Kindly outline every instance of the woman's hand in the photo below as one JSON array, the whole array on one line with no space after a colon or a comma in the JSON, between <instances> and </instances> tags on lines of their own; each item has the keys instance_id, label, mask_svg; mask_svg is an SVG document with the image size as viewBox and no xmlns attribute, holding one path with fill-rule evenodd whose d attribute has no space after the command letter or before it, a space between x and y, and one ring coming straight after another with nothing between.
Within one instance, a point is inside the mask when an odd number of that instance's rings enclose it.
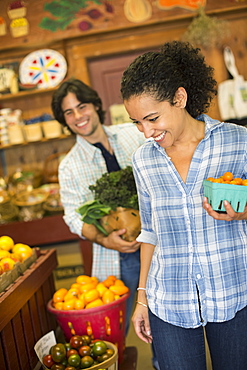
<instances>
[{"instance_id":1,"label":"woman's hand","mask_svg":"<svg viewBox=\"0 0 247 370\"><path fill-rule=\"evenodd\" d=\"M208 200L205 196L203 202L203 207L207 212L210 216L217 220L231 221L234 220L247 220L247 205L245 208L244 212L235 212L228 201L224 201L224 205L226 212L227 213L219 213L213 210L211 206L208 202Z\"/></svg>"},{"instance_id":2,"label":"woman's hand","mask_svg":"<svg viewBox=\"0 0 247 370\"><path fill-rule=\"evenodd\" d=\"M138 337L142 340L147 343L152 343L152 338L151 331L148 314L148 308L145 307L137 303L132 319L135 331Z\"/></svg>"}]
</instances>

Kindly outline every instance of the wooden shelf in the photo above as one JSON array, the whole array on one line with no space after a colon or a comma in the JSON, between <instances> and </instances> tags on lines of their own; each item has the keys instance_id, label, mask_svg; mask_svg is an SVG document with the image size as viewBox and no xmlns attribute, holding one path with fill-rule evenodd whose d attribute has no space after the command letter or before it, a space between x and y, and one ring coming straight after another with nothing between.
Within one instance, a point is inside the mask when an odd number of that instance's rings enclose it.
<instances>
[{"instance_id":1,"label":"wooden shelf","mask_svg":"<svg viewBox=\"0 0 247 370\"><path fill-rule=\"evenodd\" d=\"M73 135L65 135L65 134L55 138L42 138L41 140L37 141L28 142L26 141L22 143L18 144L9 144L0 146L0 150L3 149L18 148L16 147L26 146L32 144L45 142L52 141L62 140L73 137Z\"/></svg>"},{"instance_id":2,"label":"wooden shelf","mask_svg":"<svg viewBox=\"0 0 247 370\"><path fill-rule=\"evenodd\" d=\"M51 92L53 92L58 88L56 87L57 88L43 89L35 89L31 90L21 91L15 94L0 94L0 101L11 100L18 99L24 97L35 95L43 94Z\"/></svg>"}]
</instances>

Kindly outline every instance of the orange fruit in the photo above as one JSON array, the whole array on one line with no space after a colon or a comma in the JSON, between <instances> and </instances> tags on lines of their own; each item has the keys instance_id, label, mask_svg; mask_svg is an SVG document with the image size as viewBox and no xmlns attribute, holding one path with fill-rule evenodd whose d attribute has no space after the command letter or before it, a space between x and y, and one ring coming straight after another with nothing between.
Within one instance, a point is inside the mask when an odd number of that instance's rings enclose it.
<instances>
[{"instance_id":1,"label":"orange fruit","mask_svg":"<svg viewBox=\"0 0 247 370\"><path fill-rule=\"evenodd\" d=\"M129 290L129 288L125 286L121 286L114 285L109 288L114 294L122 296L120 295L122 295L128 292Z\"/></svg>"},{"instance_id":2,"label":"orange fruit","mask_svg":"<svg viewBox=\"0 0 247 370\"><path fill-rule=\"evenodd\" d=\"M64 308L64 302L57 302L53 304L54 308L58 310L63 310Z\"/></svg>"},{"instance_id":3,"label":"orange fruit","mask_svg":"<svg viewBox=\"0 0 247 370\"><path fill-rule=\"evenodd\" d=\"M102 283L108 288L113 285L114 285L115 280L114 280L109 277L106 278L108 279L105 279Z\"/></svg>"},{"instance_id":4,"label":"orange fruit","mask_svg":"<svg viewBox=\"0 0 247 370\"><path fill-rule=\"evenodd\" d=\"M90 308L98 307L104 305L103 301L99 298L87 304L85 308L87 309Z\"/></svg>"},{"instance_id":5,"label":"orange fruit","mask_svg":"<svg viewBox=\"0 0 247 370\"><path fill-rule=\"evenodd\" d=\"M110 303L114 301L115 301L115 297L114 293L110 290L109 289L103 294L102 299L103 303L106 304Z\"/></svg>"},{"instance_id":6,"label":"orange fruit","mask_svg":"<svg viewBox=\"0 0 247 370\"><path fill-rule=\"evenodd\" d=\"M125 285L123 281L121 279L117 279L114 284L115 285L119 285L124 286Z\"/></svg>"},{"instance_id":7,"label":"orange fruit","mask_svg":"<svg viewBox=\"0 0 247 370\"><path fill-rule=\"evenodd\" d=\"M78 298L79 293L77 289L69 289L65 296L64 297L64 302L67 301L69 301L74 298Z\"/></svg>"},{"instance_id":8,"label":"orange fruit","mask_svg":"<svg viewBox=\"0 0 247 370\"><path fill-rule=\"evenodd\" d=\"M83 309L85 305L83 301L79 299L76 299L75 302L74 309L79 310L79 309Z\"/></svg>"},{"instance_id":9,"label":"orange fruit","mask_svg":"<svg viewBox=\"0 0 247 370\"><path fill-rule=\"evenodd\" d=\"M109 289L102 283L98 283L96 287L97 291L98 290L100 297L102 297L104 293L105 292Z\"/></svg>"},{"instance_id":10,"label":"orange fruit","mask_svg":"<svg viewBox=\"0 0 247 370\"><path fill-rule=\"evenodd\" d=\"M0 239L0 249L4 250L9 251L13 248L14 244L14 242L12 238L8 236L1 236Z\"/></svg>"},{"instance_id":11,"label":"orange fruit","mask_svg":"<svg viewBox=\"0 0 247 370\"><path fill-rule=\"evenodd\" d=\"M74 283L70 286L70 289L75 289L73 288L78 289L79 292L80 290L81 285L82 284Z\"/></svg>"},{"instance_id":12,"label":"orange fruit","mask_svg":"<svg viewBox=\"0 0 247 370\"><path fill-rule=\"evenodd\" d=\"M61 288L57 290L53 295L53 301L54 303L61 302L63 301L66 294L67 294L68 290L64 288Z\"/></svg>"},{"instance_id":13,"label":"orange fruit","mask_svg":"<svg viewBox=\"0 0 247 370\"><path fill-rule=\"evenodd\" d=\"M80 290L81 293L85 293L93 289L95 289L95 288L97 284L98 283L92 282L94 283L90 282L92 283L86 284L81 285Z\"/></svg>"},{"instance_id":14,"label":"orange fruit","mask_svg":"<svg viewBox=\"0 0 247 370\"><path fill-rule=\"evenodd\" d=\"M0 265L2 268L4 272L9 271L13 269L16 262L10 258L8 257L4 258L0 260Z\"/></svg>"},{"instance_id":15,"label":"orange fruit","mask_svg":"<svg viewBox=\"0 0 247 370\"><path fill-rule=\"evenodd\" d=\"M236 185L242 185L242 181L244 181L240 178L234 178L233 180Z\"/></svg>"},{"instance_id":16,"label":"orange fruit","mask_svg":"<svg viewBox=\"0 0 247 370\"><path fill-rule=\"evenodd\" d=\"M76 283L83 284L88 284L92 282L92 280L90 276L84 275L79 275L76 279Z\"/></svg>"},{"instance_id":17,"label":"orange fruit","mask_svg":"<svg viewBox=\"0 0 247 370\"><path fill-rule=\"evenodd\" d=\"M97 289L95 289L97 288L93 289L84 293L84 296L86 303L89 303L99 298L99 293Z\"/></svg>"},{"instance_id":18,"label":"orange fruit","mask_svg":"<svg viewBox=\"0 0 247 370\"><path fill-rule=\"evenodd\" d=\"M242 184L243 186L247 186L247 179L243 179L245 180L242 180Z\"/></svg>"},{"instance_id":19,"label":"orange fruit","mask_svg":"<svg viewBox=\"0 0 247 370\"><path fill-rule=\"evenodd\" d=\"M63 303L64 310L73 310L75 306L75 304L76 298L74 298L72 299L67 301Z\"/></svg>"},{"instance_id":20,"label":"orange fruit","mask_svg":"<svg viewBox=\"0 0 247 370\"><path fill-rule=\"evenodd\" d=\"M99 283L98 278L93 276L94 277L91 277L92 282L94 282L98 284Z\"/></svg>"},{"instance_id":21,"label":"orange fruit","mask_svg":"<svg viewBox=\"0 0 247 370\"><path fill-rule=\"evenodd\" d=\"M233 180L234 177L232 173L230 172L225 172L222 177L224 181L229 181Z\"/></svg>"}]
</instances>

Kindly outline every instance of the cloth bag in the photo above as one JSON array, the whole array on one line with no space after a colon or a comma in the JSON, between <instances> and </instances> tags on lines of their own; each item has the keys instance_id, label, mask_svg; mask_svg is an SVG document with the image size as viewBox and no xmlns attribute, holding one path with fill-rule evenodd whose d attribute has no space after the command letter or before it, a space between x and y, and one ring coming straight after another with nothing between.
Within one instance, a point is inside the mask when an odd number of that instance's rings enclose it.
<instances>
[{"instance_id":1,"label":"cloth bag","mask_svg":"<svg viewBox=\"0 0 247 370\"><path fill-rule=\"evenodd\" d=\"M234 118L238 119L242 119L247 117L247 81L245 81L243 76L239 74L237 68L235 64L235 59L232 50L228 47L224 47L224 59L226 67L229 72L233 78L219 83L218 88L218 101L220 113L222 120L226 121Z\"/></svg>"}]
</instances>

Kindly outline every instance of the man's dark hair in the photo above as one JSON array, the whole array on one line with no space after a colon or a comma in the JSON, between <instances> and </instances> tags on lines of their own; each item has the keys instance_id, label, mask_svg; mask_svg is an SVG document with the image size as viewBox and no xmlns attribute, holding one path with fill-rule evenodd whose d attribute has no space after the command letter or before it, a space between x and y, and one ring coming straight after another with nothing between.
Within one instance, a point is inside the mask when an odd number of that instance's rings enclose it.
<instances>
[{"instance_id":1,"label":"man's dark hair","mask_svg":"<svg viewBox=\"0 0 247 370\"><path fill-rule=\"evenodd\" d=\"M174 99L176 91L179 87L183 87L187 93L187 100L186 109L191 116L195 118L201 114L207 111L213 98L217 93L216 87L216 82L213 76L214 69L206 64L203 55L199 53L200 49L192 47L188 42L172 41L164 44L160 51L154 52L148 52L136 58L123 73L121 84L121 92L123 100L127 100L133 96L138 96L146 93L151 95L155 99L160 102L166 100L172 105L175 104Z\"/></svg>"},{"instance_id":2,"label":"man's dark hair","mask_svg":"<svg viewBox=\"0 0 247 370\"><path fill-rule=\"evenodd\" d=\"M68 94L70 92L75 94L79 102L84 103L92 103L97 109L97 114L102 125L104 123L105 113L102 108L102 102L97 92L87 85L77 79L71 78L66 81L61 84L61 85L56 91L53 96L51 105L54 117L59 122L63 125L69 128L66 123L62 109L62 101Z\"/></svg>"}]
</instances>

